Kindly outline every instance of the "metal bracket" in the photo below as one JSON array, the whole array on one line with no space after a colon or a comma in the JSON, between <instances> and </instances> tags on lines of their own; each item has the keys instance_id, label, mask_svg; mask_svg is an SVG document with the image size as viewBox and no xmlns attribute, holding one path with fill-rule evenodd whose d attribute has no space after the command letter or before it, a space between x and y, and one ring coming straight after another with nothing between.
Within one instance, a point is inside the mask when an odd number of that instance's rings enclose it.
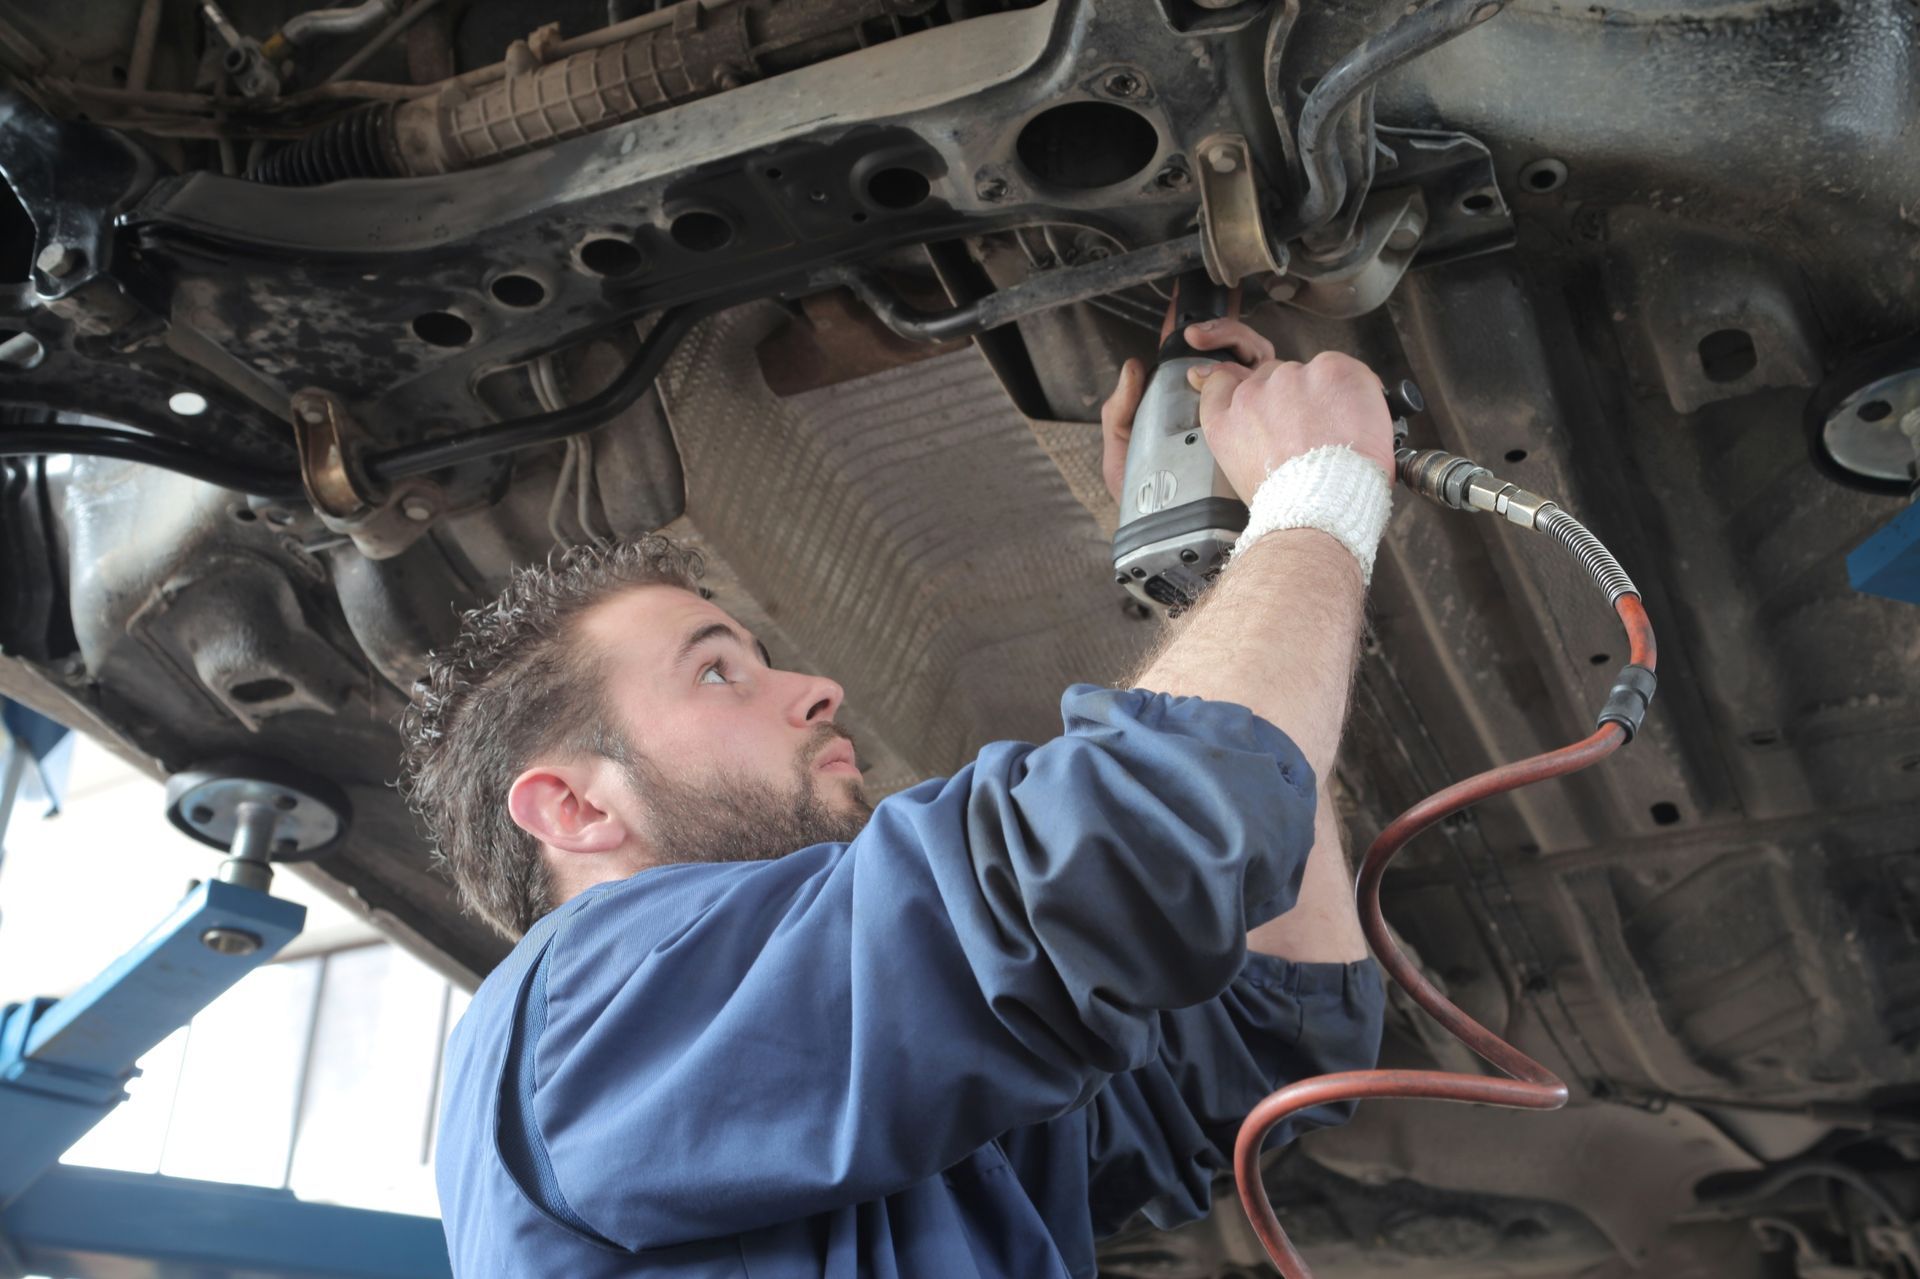
<instances>
[{"instance_id":1,"label":"metal bracket","mask_svg":"<svg viewBox=\"0 0 1920 1279\"><path fill-rule=\"evenodd\" d=\"M1218 133L1203 139L1195 150L1199 162L1195 166L1202 197L1201 237L1206 268L1213 281L1232 288L1251 275L1279 272L1285 269L1284 249L1277 256L1266 231L1247 138L1239 133Z\"/></svg>"},{"instance_id":2,"label":"metal bracket","mask_svg":"<svg viewBox=\"0 0 1920 1279\"><path fill-rule=\"evenodd\" d=\"M1297 287L1277 299L1318 315L1343 318L1365 314L1383 304L1410 266L1420 246L1427 221L1425 196L1419 187L1407 187L1370 196L1362 213L1353 243L1330 260L1303 253L1295 256L1284 284Z\"/></svg>"},{"instance_id":3,"label":"metal bracket","mask_svg":"<svg viewBox=\"0 0 1920 1279\"><path fill-rule=\"evenodd\" d=\"M372 491L360 475L353 456L352 437L358 434L357 426L336 399L325 391L309 388L296 393L292 400L292 415L303 485L313 506L323 519L349 521L365 515L376 504Z\"/></svg>"},{"instance_id":4,"label":"metal bracket","mask_svg":"<svg viewBox=\"0 0 1920 1279\"><path fill-rule=\"evenodd\" d=\"M411 546L446 507L444 495L430 480L417 479L385 493L370 483L360 462L359 447L365 433L333 394L313 387L295 393L291 406L303 486L317 514L330 530L350 537L361 552L371 559L391 558Z\"/></svg>"}]
</instances>

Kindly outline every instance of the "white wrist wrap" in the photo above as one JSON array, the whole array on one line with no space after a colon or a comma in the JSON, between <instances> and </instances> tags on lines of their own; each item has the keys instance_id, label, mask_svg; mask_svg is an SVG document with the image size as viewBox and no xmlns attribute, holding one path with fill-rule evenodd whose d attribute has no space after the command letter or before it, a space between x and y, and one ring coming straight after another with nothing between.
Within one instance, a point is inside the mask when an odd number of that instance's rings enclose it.
<instances>
[{"instance_id":1,"label":"white wrist wrap","mask_svg":"<svg viewBox=\"0 0 1920 1279\"><path fill-rule=\"evenodd\" d=\"M1330 534L1348 548L1360 565L1363 582L1370 582L1372 565L1391 508L1391 485L1379 468L1345 445L1326 445L1291 458L1269 474L1256 491L1249 508L1249 522L1232 549L1236 556L1265 534L1286 529L1311 528Z\"/></svg>"}]
</instances>

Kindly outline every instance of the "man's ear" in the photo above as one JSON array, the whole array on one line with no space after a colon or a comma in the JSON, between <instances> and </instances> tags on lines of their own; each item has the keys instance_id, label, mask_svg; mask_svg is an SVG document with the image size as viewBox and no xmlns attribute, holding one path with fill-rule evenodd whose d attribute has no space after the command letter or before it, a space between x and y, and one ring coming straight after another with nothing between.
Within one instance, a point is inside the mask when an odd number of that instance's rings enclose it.
<instances>
[{"instance_id":1,"label":"man's ear","mask_svg":"<svg viewBox=\"0 0 1920 1279\"><path fill-rule=\"evenodd\" d=\"M547 846L564 853L594 854L613 851L625 843L629 832L621 816L593 802L595 769L580 765L565 766L537 765L526 770L513 782L508 795L508 812L516 825Z\"/></svg>"}]
</instances>

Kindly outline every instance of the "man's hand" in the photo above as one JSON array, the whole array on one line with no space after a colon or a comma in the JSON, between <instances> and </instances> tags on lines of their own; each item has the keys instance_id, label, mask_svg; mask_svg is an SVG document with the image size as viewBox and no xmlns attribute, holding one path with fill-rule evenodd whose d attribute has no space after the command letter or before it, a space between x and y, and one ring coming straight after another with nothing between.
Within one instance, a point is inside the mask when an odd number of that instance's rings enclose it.
<instances>
[{"instance_id":1,"label":"man's hand","mask_svg":"<svg viewBox=\"0 0 1920 1279\"><path fill-rule=\"evenodd\" d=\"M1344 354L1326 350L1305 364L1269 359L1250 369L1229 363L1192 368L1188 381L1201 392L1199 418L1210 450L1236 492L1248 503L1265 477L1293 457L1325 445L1346 445L1379 467L1391 482L1394 472L1392 425L1380 381L1366 365Z\"/></svg>"},{"instance_id":2,"label":"man's hand","mask_svg":"<svg viewBox=\"0 0 1920 1279\"><path fill-rule=\"evenodd\" d=\"M1134 418L1146 386L1147 372L1142 360L1128 359L1123 366L1115 390L1102 407L1103 445L1103 476L1110 494L1118 501L1124 477L1126 456ZM1222 319L1189 326L1183 333L1188 344L1198 351L1229 351L1244 364L1256 365L1274 359L1274 346L1264 337L1240 321ZM1239 368L1238 365L1213 366Z\"/></svg>"}]
</instances>

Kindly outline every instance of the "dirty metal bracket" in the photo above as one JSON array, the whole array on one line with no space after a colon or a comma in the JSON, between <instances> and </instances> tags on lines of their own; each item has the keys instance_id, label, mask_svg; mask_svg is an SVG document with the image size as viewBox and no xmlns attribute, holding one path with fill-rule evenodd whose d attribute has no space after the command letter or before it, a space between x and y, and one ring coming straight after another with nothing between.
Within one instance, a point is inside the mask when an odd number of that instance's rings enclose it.
<instances>
[{"instance_id":1,"label":"dirty metal bracket","mask_svg":"<svg viewBox=\"0 0 1920 1279\"><path fill-rule=\"evenodd\" d=\"M335 397L320 389L307 388L293 396L292 413L303 485L317 513L331 521L350 522L363 516L377 503L372 490L359 475L352 444L358 428Z\"/></svg>"},{"instance_id":2,"label":"dirty metal bracket","mask_svg":"<svg viewBox=\"0 0 1920 1279\"><path fill-rule=\"evenodd\" d=\"M1509 247L1513 243L1512 215L1498 187L1489 150L1477 140L1463 134L1377 127L1379 148L1377 173L1346 242L1326 252L1295 251L1284 276L1269 283L1268 295L1295 308L1333 318L1351 318L1374 310L1387 300L1407 271Z\"/></svg>"},{"instance_id":3,"label":"dirty metal bracket","mask_svg":"<svg viewBox=\"0 0 1920 1279\"><path fill-rule=\"evenodd\" d=\"M1286 265L1286 249L1274 247L1263 220L1261 196L1247 138L1241 133L1221 132L1202 140L1196 150L1200 162L1195 167L1202 198L1201 237L1207 273L1215 282L1232 288L1249 276L1284 272Z\"/></svg>"},{"instance_id":4,"label":"dirty metal bracket","mask_svg":"<svg viewBox=\"0 0 1920 1279\"><path fill-rule=\"evenodd\" d=\"M1492 154L1483 142L1467 134L1440 130L1401 128L1382 125L1375 128L1383 152L1378 159L1371 195L1417 185L1423 192L1427 218L1410 269L1419 269L1508 248L1514 244L1513 214L1498 183Z\"/></svg>"},{"instance_id":5,"label":"dirty metal bracket","mask_svg":"<svg viewBox=\"0 0 1920 1279\"><path fill-rule=\"evenodd\" d=\"M1291 275L1274 294L1297 308L1327 317L1344 318L1365 314L1384 303L1413 262L1427 220L1424 194L1417 186L1371 195L1361 211L1354 240L1331 259L1303 253L1294 256Z\"/></svg>"},{"instance_id":6,"label":"dirty metal bracket","mask_svg":"<svg viewBox=\"0 0 1920 1279\"><path fill-rule=\"evenodd\" d=\"M420 537L445 504L439 487L422 478L385 490L368 480L361 455L368 441L365 431L334 395L314 387L295 393L291 404L303 489L323 524L332 531L347 536L369 559L384 559L399 554Z\"/></svg>"}]
</instances>

